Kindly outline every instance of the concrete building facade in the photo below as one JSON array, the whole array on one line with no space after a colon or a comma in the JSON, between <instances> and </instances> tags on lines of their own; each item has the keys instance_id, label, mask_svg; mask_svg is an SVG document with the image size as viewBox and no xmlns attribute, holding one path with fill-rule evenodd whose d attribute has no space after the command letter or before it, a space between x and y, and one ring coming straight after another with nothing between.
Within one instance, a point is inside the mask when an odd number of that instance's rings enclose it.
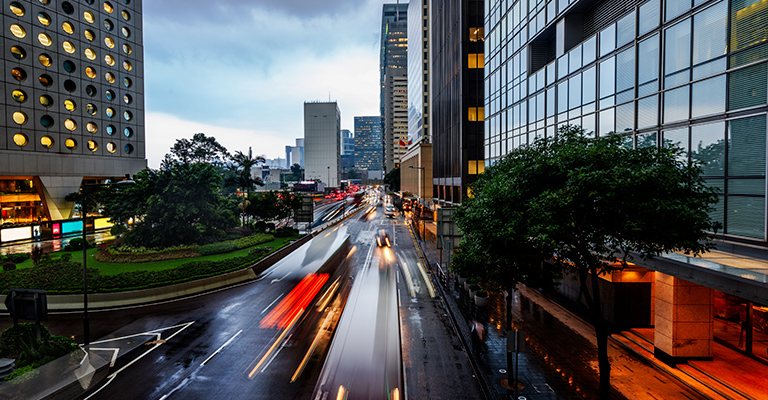
<instances>
[{"instance_id":1,"label":"concrete building facade","mask_svg":"<svg viewBox=\"0 0 768 400\"><path fill-rule=\"evenodd\" d=\"M298 163L302 167L304 167L304 138L297 138L295 146L286 146L286 160L288 170L291 166Z\"/></svg>"},{"instance_id":2,"label":"concrete building facade","mask_svg":"<svg viewBox=\"0 0 768 400\"><path fill-rule=\"evenodd\" d=\"M336 102L304 102L304 133L305 155L305 180L319 180L325 183L326 188L331 187L339 187L341 165L340 154L341 144L340 111Z\"/></svg>"},{"instance_id":3,"label":"concrete building facade","mask_svg":"<svg viewBox=\"0 0 768 400\"><path fill-rule=\"evenodd\" d=\"M67 194L78 191L83 182L95 183L135 173L146 167L145 150L142 1L109 1L77 0L50 2L20 0L3 2L3 39L5 52L1 85L3 111L0 123L0 205L2 209L1 223L21 224L68 219L73 216L74 204L63 200Z\"/></svg>"}]
</instances>

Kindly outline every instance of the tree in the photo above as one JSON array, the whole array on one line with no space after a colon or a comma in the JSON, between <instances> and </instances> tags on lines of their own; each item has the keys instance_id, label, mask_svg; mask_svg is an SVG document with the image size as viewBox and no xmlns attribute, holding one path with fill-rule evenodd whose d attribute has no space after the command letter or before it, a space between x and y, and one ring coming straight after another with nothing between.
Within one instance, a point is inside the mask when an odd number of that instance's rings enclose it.
<instances>
[{"instance_id":1,"label":"tree","mask_svg":"<svg viewBox=\"0 0 768 400\"><path fill-rule=\"evenodd\" d=\"M384 177L384 183L389 186L390 190L391 190L396 192L400 190L400 167L398 166L387 173Z\"/></svg>"},{"instance_id":2,"label":"tree","mask_svg":"<svg viewBox=\"0 0 768 400\"><path fill-rule=\"evenodd\" d=\"M250 147L247 155L238 150L231 158L232 162L229 171L224 179L224 185L227 187L235 187L246 193L242 198L239 207L241 211L243 225L245 222L246 210L248 209L251 192L254 186L265 186L261 177L252 177L251 170L256 164L265 162L265 158L261 156L254 157Z\"/></svg>"},{"instance_id":3,"label":"tree","mask_svg":"<svg viewBox=\"0 0 768 400\"><path fill-rule=\"evenodd\" d=\"M304 169L297 162L290 167L292 174L295 178L294 180L299 181L303 180L304 176Z\"/></svg>"},{"instance_id":4,"label":"tree","mask_svg":"<svg viewBox=\"0 0 768 400\"><path fill-rule=\"evenodd\" d=\"M123 242L136 247L142 246L153 248L195 243L204 231L215 229L222 229L236 225L235 208L234 203L221 197L219 193L221 178L213 166L206 163L194 163L190 164L174 163L157 170L146 168L134 176L135 185L120 190L120 193L102 198L104 214L110 216L112 220L125 220L136 215L137 219L133 229L125 234Z\"/></svg>"},{"instance_id":5,"label":"tree","mask_svg":"<svg viewBox=\"0 0 768 400\"><path fill-rule=\"evenodd\" d=\"M295 210L301 208L301 196L295 195L289 191L267 191L265 192L257 192L248 197L249 201L249 205L246 209L246 213L258 220L267 221L272 221L277 220L291 216Z\"/></svg>"},{"instance_id":6,"label":"tree","mask_svg":"<svg viewBox=\"0 0 768 400\"><path fill-rule=\"evenodd\" d=\"M607 350L608 328L602 312L598 279L600 274L624 268L635 254L644 259L668 251L681 251L695 256L711 249L707 231L716 231L720 226L708 216L717 200L716 189L706 187L700 163L686 161L681 149L674 147L650 147L633 150L624 145L624 139L618 135L589 139L579 127L566 126L561 128L557 137L539 140L528 146L516 149L487 169L471 187L472 195L456 209L455 220L465 235L455 257L453 267L463 275L512 290L518 282L527 283L563 273L573 274L577 277L596 332L600 379L600 397L608 400L610 393L610 367Z\"/></svg>"},{"instance_id":7,"label":"tree","mask_svg":"<svg viewBox=\"0 0 768 400\"><path fill-rule=\"evenodd\" d=\"M176 141L169 154L167 154L162 162L163 167L175 163L189 164L194 163L220 163L231 157L226 148L217 142L215 138L206 136L204 133L196 133L191 140L183 138Z\"/></svg>"}]
</instances>

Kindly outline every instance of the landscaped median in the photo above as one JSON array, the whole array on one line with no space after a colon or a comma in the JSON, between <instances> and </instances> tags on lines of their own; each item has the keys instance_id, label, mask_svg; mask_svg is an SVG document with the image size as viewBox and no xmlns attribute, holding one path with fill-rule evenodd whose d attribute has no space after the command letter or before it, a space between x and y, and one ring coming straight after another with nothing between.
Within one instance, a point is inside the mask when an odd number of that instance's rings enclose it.
<instances>
[{"instance_id":1,"label":"landscaped median","mask_svg":"<svg viewBox=\"0 0 768 400\"><path fill-rule=\"evenodd\" d=\"M184 249L169 249L165 251L155 251L143 249L120 251L107 247L87 249L89 304L95 308L148 303L206 291L256 278L258 272L250 268L265 258L281 258L276 252L290 251L294 247L291 242L303 242L298 235L277 238L266 234L257 234L238 239ZM48 306L50 310L82 309L83 272L82 267L82 251L66 251L53 253L33 266L30 260L19 264L16 270L0 272L0 287L5 293L10 288L42 289L48 292ZM171 258L179 255L183 258Z\"/></svg>"}]
</instances>

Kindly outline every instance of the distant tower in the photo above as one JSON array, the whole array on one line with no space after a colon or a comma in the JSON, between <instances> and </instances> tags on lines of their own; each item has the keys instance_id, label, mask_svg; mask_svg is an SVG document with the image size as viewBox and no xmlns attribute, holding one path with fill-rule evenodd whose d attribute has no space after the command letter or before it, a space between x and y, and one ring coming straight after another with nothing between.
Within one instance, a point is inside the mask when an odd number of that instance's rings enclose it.
<instances>
[{"instance_id":1,"label":"distant tower","mask_svg":"<svg viewBox=\"0 0 768 400\"><path fill-rule=\"evenodd\" d=\"M319 180L325 183L327 187L338 187L341 163L340 158L340 130L340 112L336 102L304 102L304 109L305 179L310 180Z\"/></svg>"},{"instance_id":2,"label":"distant tower","mask_svg":"<svg viewBox=\"0 0 768 400\"><path fill-rule=\"evenodd\" d=\"M406 152L408 127L407 96L407 16L408 3L404 4L383 4L381 43L380 68L381 85L380 104L380 110L382 118L383 145L384 151L384 172L394 169L400 162L400 158Z\"/></svg>"},{"instance_id":3,"label":"distant tower","mask_svg":"<svg viewBox=\"0 0 768 400\"><path fill-rule=\"evenodd\" d=\"M368 171L368 177L373 179L382 177L383 155L381 125L381 116L360 116L354 118L354 127L355 131L354 136L354 148L355 166L360 169L364 169Z\"/></svg>"}]
</instances>

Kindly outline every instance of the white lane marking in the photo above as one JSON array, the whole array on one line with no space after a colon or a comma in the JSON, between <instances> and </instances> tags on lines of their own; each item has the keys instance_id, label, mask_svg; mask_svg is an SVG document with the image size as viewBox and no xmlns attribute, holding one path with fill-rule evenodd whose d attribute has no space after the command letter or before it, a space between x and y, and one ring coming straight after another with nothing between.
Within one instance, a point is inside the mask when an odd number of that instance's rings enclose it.
<instances>
[{"instance_id":1,"label":"white lane marking","mask_svg":"<svg viewBox=\"0 0 768 400\"><path fill-rule=\"evenodd\" d=\"M282 293L261 312L260 315L262 315L273 305L285 294L283 293Z\"/></svg>"},{"instance_id":2,"label":"white lane marking","mask_svg":"<svg viewBox=\"0 0 768 400\"><path fill-rule=\"evenodd\" d=\"M243 330L241 330L238 332L231 338L221 346L205 360L199 365L203 366L204 365L220 352L220 351L235 339Z\"/></svg>"},{"instance_id":3,"label":"white lane marking","mask_svg":"<svg viewBox=\"0 0 768 400\"><path fill-rule=\"evenodd\" d=\"M114 367L120 348L91 348L88 350L95 351L113 351L113 354L111 358L110 367Z\"/></svg>"},{"instance_id":4,"label":"white lane marking","mask_svg":"<svg viewBox=\"0 0 768 400\"><path fill-rule=\"evenodd\" d=\"M415 291L415 290L411 276L408 268L406 264L404 263L399 263L401 268L402 269L405 276L407 285L409 289L410 295L412 298L416 296Z\"/></svg>"},{"instance_id":5,"label":"white lane marking","mask_svg":"<svg viewBox=\"0 0 768 400\"><path fill-rule=\"evenodd\" d=\"M427 287L431 298L433 298L436 296L435 291L430 279L429 278L425 269L421 263L417 261L417 268L418 268Z\"/></svg>"},{"instance_id":6,"label":"white lane marking","mask_svg":"<svg viewBox=\"0 0 768 400\"><path fill-rule=\"evenodd\" d=\"M118 374L145 356L163 344L163 342L159 342L161 343L156 343L148 350L135 359L130 362L117 371L109 375L106 383L83 400L88 400L99 392L108 385L115 379ZM165 339L165 341L169 340L179 333L186 329L188 327L195 323L195 320L187 323L174 326L175 327L184 326ZM161 333L157 333L159 339ZM171 328L163 328L163 330L169 329Z\"/></svg>"}]
</instances>

